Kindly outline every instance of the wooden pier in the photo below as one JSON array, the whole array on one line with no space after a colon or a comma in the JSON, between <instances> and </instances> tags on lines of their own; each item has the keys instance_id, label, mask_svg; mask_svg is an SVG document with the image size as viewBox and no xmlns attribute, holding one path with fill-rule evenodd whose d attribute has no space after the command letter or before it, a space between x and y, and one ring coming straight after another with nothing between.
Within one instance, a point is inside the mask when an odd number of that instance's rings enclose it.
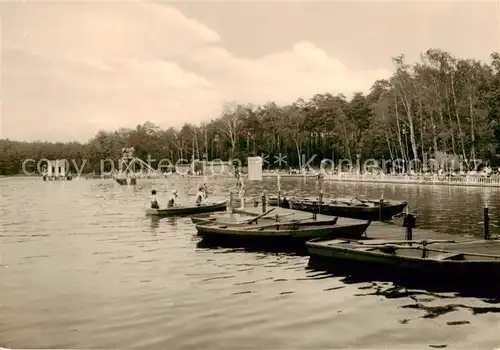
<instances>
[{"instance_id":1,"label":"wooden pier","mask_svg":"<svg viewBox=\"0 0 500 350\"><path fill-rule=\"evenodd\" d=\"M500 255L500 240L493 239L489 240L482 239L478 237L465 237L460 235L456 235L419 228L413 228L412 236L412 240L442 240L455 241L455 243L436 244L432 244L432 248L472 253ZM373 239L388 240L405 240L406 236L406 228L395 224L375 221L371 223L366 232L366 236ZM277 207L268 217L276 215L285 216L290 219L303 219L312 218L312 214L301 211ZM249 207L242 209L235 209L235 212L251 215L258 215L262 213L262 207ZM344 224L353 223L359 223L360 220L344 218L339 218L338 222ZM331 220L331 216L321 214L317 214L316 220Z\"/></svg>"}]
</instances>

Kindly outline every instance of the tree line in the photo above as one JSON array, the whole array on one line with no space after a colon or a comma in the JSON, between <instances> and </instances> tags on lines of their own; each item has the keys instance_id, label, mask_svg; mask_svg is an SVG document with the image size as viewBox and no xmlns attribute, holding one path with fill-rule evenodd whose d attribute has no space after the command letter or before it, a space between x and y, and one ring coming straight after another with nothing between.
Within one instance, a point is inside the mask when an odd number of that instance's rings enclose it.
<instances>
[{"instance_id":1,"label":"tree line","mask_svg":"<svg viewBox=\"0 0 500 350\"><path fill-rule=\"evenodd\" d=\"M20 174L24 158L68 159L80 164L86 159L84 172L100 171L100 159L119 159L123 147L134 147L138 157L144 160L149 156L156 160L168 158L174 163L180 159L244 159L248 156L263 154L286 157L287 166L302 167L305 159L318 155L311 164L316 165L324 158L335 160L348 159L354 163L360 159L374 159L416 161L433 158L458 161L469 164L478 159L493 165L500 164L500 53L491 54L489 64L473 59L459 59L439 49L430 49L421 55L420 61L411 65L406 63L404 55L392 58L395 70L391 77L374 82L368 94L357 93L349 100L343 95L317 94L306 100L302 98L288 105L280 106L272 101L262 105L227 103L217 118L199 125L186 124L180 129L162 129L149 121L132 129L121 129L114 131L100 131L86 143L70 142L66 143L28 142L0 140L0 175Z\"/></svg>"}]
</instances>

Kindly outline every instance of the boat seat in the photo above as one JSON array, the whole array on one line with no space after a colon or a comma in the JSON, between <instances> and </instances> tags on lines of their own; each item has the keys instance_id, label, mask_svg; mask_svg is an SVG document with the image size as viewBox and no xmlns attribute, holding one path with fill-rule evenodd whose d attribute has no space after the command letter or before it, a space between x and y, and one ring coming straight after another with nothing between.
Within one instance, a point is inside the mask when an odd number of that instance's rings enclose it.
<instances>
[{"instance_id":1,"label":"boat seat","mask_svg":"<svg viewBox=\"0 0 500 350\"><path fill-rule=\"evenodd\" d=\"M444 253L437 255L431 257L430 259L437 260L446 260L451 258L454 257L462 255L462 253L454 252L447 252L449 253Z\"/></svg>"},{"instance_id":2,"label":"boat seat","mask_svg":"<svg viewBox=\"0 0 500 350\"><path fill-rule=\"evenodd\" d=\"M348 243L349 241L345 239L335 239L333 240L329 240L327 244L329 245L333 245L340 244Z\"/></svg>"}]
</instances>

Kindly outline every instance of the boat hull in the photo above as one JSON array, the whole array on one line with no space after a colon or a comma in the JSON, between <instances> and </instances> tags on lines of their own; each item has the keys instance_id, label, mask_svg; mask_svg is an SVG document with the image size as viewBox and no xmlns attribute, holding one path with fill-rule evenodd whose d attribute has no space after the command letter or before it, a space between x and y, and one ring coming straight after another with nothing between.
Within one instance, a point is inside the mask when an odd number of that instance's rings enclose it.
<instances>
[{"instance_id":1,"label":"boat hull","mask_svg":"<svg viewBox=\"0 0 500 350\"><path fill-rule=\"evenodd\" d=\"M197 206L182 206L163 209L154 209L150 208L146 210L146 214L151 216L160 217L166 217L181 216L194 215L204 213L210 213L215 212L222 211L226 210L227 206L227 201L222 202L214 203Z\"/></svg>"},{"instance_id":2,"label":"boat hull","mask_svg":"<svg viewBox=\"0 0 500 350\"><path fill-rule=\"evenodd\" d=\"M318 225L312 224L296 225L295 230L292 223L276 223L281 227L278 229L270 224L263 224L268 227L262 230L254 229L249 230L247 224L246 227L229 225L222 227L225 225L201 224L197 225L198 236L203 237L203 243L213 246L234 247L241 247L253 249L260 249L268 251L292 251L306 253L306 247L305 242L314 238L325 237L342 237L356 239L362 237L371 222L362 222L358 224L348 224Z\"/></svg>"},{"instance_id":3,"label":"boat hull","mask_svg":"<svg viewBox=\"0 0 500 350\"><path fill-rule=\"evenodd\" d=\"M381 219L381 221L387 221L391 220L393 216L402 213L408 204L406 201L389 201L384 203L380 211L380 205L375 201L367 201L372 205L352 204L354 205L342 204L335 204L331 202L334 200L327 200L319 207L317 200L305 199L289 199L290 209L293 209L312 213L317 212L326 215L336 216L364 220L377 221ZM277 201L273 198L270 202L270 205L277 205Z\"/></svg>"},{"instance_id":4,"label":"boat hull","mask_svg":"<svg viewBox=\"0 0 500 350\"><path fill-rule=\"evenodd\" d=\"M392 255L379 252L357 250L346 247L321 243L321 240L313 240L306 243L307 249L310 256L309 267L313 268L333 271L344 275L363 276L372 280L390 280L406 284L410 283L419 285L444 287L456 290L473 289L480 289L484 286L490 291L500 292L500 257L485 257L470 261L433 258L429 259L413 256L404 256ZM459 252L448 252L442 251L443 257L447 254L464 254ZM437 251L436 256L441 252Z\"/></svg>"}]
</instances>

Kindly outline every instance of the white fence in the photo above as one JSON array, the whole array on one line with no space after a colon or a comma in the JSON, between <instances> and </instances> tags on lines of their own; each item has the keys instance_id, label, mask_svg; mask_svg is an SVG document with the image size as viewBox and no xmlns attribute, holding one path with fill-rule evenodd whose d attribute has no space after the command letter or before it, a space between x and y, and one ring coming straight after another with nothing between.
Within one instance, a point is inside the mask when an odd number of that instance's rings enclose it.
<instances>
[{"instance_id":1,"label":"white fence","mask_svg":"<svg viewBox=\"0 0 500 350\"><path fill-rule=\"evenodd\" d=\"M442 185L465 186L500 187L500 179L499 175L490 177L478 176L450 176L428 175L394 175L382 174L378 175L366 174L359 174L340 173L336 174L325 175L324 179L329 181L360 182L396 183L409 184L429 184Z\"/></svg>"}]
</instances>

